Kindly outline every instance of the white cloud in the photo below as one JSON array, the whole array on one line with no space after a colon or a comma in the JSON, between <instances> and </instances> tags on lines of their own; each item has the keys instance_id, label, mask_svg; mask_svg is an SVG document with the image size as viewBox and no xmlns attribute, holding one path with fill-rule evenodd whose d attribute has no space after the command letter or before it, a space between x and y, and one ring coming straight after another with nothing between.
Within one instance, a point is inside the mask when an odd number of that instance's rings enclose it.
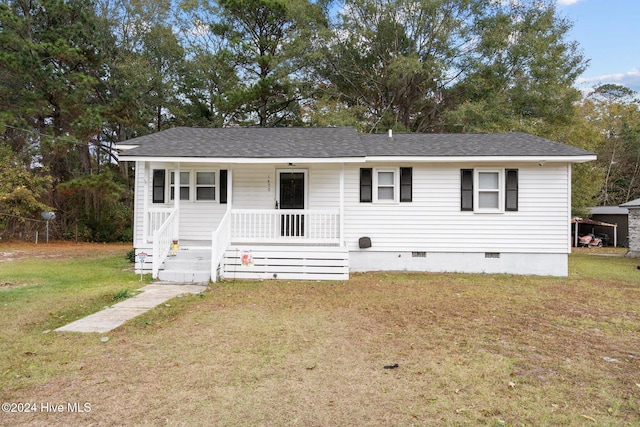
<instances>
[{"instance_id":1,"label":"white cloud","mask_svg":"<svg viewBox=\"0 0 640 427\"><path fill-rule=\"evenodd\" d=\"M565 6L569 6L577 3L582 0L557 0L557 3L560 5Z\"/></svg>"},{"instance_id":2,"label":"white cloud","mask_svg":"<svg viewBox=\"0 0 640 427\"><path fill-rule=\"evenodd\" d=\"M635 68L623 73L609 74L593 77L582 77L577 79L576 84L581 87L591 87L607 83L618 84L629 88L636 91L640 91L640 68Z\"/></svg>"}]
</instances>

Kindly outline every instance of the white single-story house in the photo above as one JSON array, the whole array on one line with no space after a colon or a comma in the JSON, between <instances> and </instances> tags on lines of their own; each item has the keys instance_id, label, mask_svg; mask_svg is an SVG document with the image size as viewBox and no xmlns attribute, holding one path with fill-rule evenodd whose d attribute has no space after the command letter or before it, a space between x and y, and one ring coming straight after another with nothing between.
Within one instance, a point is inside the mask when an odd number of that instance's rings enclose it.
<instances>
[{"instance_id":1,"label":"white single-story house","mask_svg":"<svg viewBox=\"0 0 640 427\"><path fill-rule=\"evenodd\" d=\"M399 271L495 273L566 276L571 245L571 164L596 160L595 153L523 133L469 134L359 134L353 127L243 128L193 128L179 127L129 140L119 146L121 161L135 162L134 248L147 257L143 269L151 268L155 278L159 274L175 239L182 250L206 247L211 279L233 277L242 278L347 279L350 272L393 270Z\"/></svg>"},{"instance_id":2,"label":"white single-story house","mask_svg":"<svg viewBox=\"0 0 640 427\"><path fill-rule=\"evenodd\" d=\"M628 209L628 236L629 250L627 256L634 257L640 257L640 199L636 199L623 204L619 207Z\"/></svg>"}]
</instances>

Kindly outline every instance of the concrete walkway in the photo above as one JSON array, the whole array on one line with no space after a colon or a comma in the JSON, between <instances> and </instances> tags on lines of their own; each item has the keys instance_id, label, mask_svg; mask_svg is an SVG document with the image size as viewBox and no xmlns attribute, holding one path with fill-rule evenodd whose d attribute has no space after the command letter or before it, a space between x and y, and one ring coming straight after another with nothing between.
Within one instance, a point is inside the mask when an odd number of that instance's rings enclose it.
<instances>
[{"instance_id":1,"label":"concrete walkway","mask_svg":"<svg viewBox=\"0 0 640 427\"><path fill-rule=\"evenodd\" d=\"M183 294L198 294L202 292L206 289L206 285L184 284L167 284L157 283L143 287L142 292L134 297L113 305L101 311L56 329L57 332L84 332L103 333L111 331L129 320L139 315L144 313L168 300Z\"/></svg>"}]
</instances>

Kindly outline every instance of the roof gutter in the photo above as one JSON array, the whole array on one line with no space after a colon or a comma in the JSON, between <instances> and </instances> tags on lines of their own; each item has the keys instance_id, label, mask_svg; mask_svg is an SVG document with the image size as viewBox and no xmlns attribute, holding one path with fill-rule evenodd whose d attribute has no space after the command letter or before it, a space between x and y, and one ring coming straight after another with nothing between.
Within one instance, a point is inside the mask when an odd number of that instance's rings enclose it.
<instances>
[{"instance_id":1,"label":"roof gutter","mask_svg":"<svg viewBox=\"0 0 640 427\"><path fill-rule=\"evenodd\" d=\"M237 164L254 164L293 163L315 164L348 163L365 163L365 157L347 157L325 158L252 158L228 157L159 157L135 156L128 156L120 154L119 159L123 161L169 162L194 163L214 163Z\"/></svg>"},{"instance_id":2,"label":"roof gutter","mask_svg":"<svg viewBox=\"0 0 640 427\"><path fill-rule=\"evenodd\" d=\"M215 163L238 164L263 164L286 163L325 164L348 163L383 162L406 163L502 163L507 162L530 163L536 163L541 166L547 163L582 163L597 160L597 155L567 156L427 156L421 157L415 156L378 156L356 157L316 158L303 158L297 157L293 158L257 158L235 157L172 157L150 156L128 156L122 152L119 157L122 161L174 162L189 163Z\"/></svg>"},{"instance_id":3,"label":"roof gutter","mask_svg":"<svg viewBox=\"0 0 640 427\"><path fill-rule=\"evenodd\" d=\"M546 163L582 163L596 160L598 156L594 155L571 156L422 156L366 156L366 162L399 162L406 163L410 162L419 163L499 163L508 162L531 163L537 163L542 166Z\"/></svg>"}]
</instances>

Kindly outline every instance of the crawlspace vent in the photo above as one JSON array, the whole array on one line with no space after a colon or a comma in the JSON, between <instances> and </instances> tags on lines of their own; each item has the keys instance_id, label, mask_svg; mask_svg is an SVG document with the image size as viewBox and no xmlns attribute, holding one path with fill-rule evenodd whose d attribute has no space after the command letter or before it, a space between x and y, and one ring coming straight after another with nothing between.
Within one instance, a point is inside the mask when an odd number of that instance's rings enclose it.
<instances>
[{"instance_id":1,"label":"crawlspace vent","mask_svg":"<svg viewBox=\"0 0 640 427\"><path fill-rule=\"evenodd\" d=\"M496 258L494 259L500 258L500 253L496 252L486 252L485 254L485 258Z\"/></svg>"},{"instance_id":2,"label":"crawlspace vent","mask_svg":"<svg viewBox=\"0 0 640 427\"><path fill-rule=\"evenodd\" d=\"M418 251L419 252L412 252L412 257L415 258L426 258L427 255L426 252L422 252Z\"/></svg>"}]
</instances>

